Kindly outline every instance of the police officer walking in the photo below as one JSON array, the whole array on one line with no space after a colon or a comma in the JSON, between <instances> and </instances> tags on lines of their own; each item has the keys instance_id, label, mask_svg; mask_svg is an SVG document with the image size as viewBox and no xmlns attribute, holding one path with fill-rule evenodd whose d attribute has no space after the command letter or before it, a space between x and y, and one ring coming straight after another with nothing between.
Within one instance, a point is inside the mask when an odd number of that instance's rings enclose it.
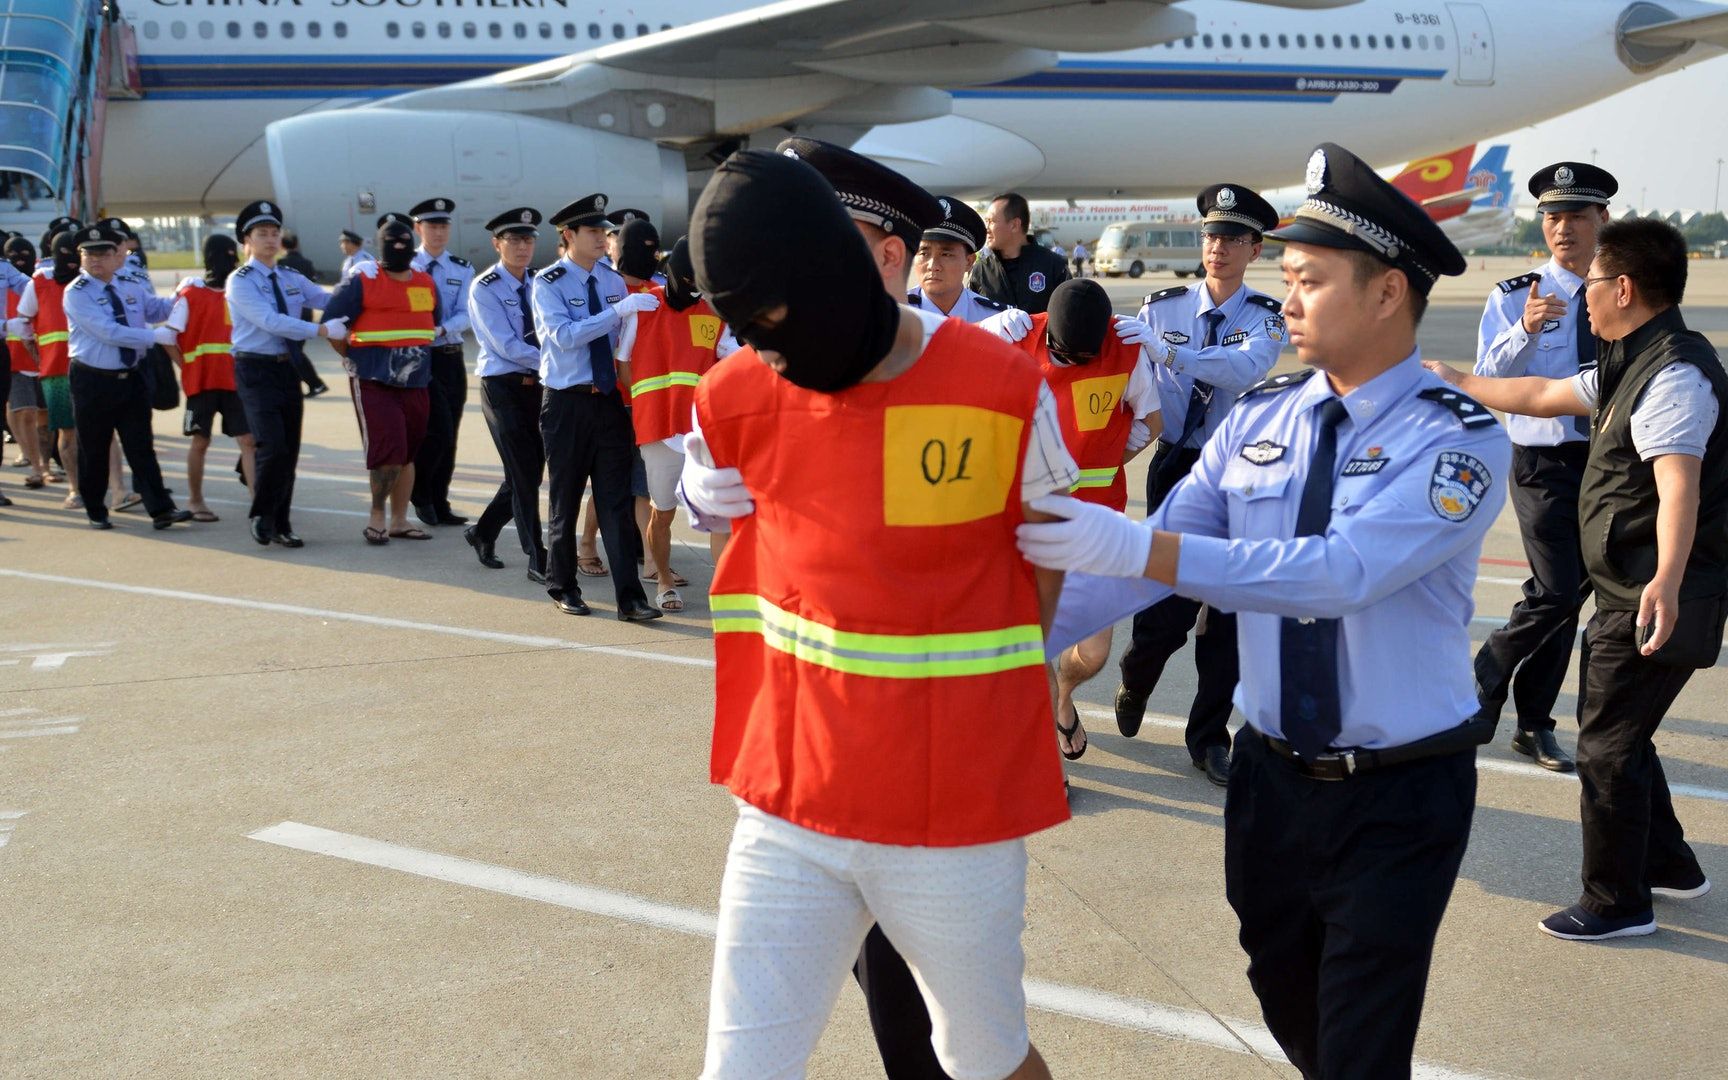
<instances>
[{"instance_id":1,"label":"police officer walking","mask_svg":"<svg viewBox=\"0 0 1728 1080\"><path fill-rule=\"evenodd\" d=\"M1285 314L1300 358L1311 370L1272 379L1246 394L1205 449L1190 476L1142 526L1104 507L1054 497L1032 507L1071 518L1066 523L1021 525L1022 551L1036 564L1073 572L1143 577L1237 612L1244 664L1237 699L1248 721L1236 738L1225 805L1225 881L1267 1027L1304 1077L1408 1077L1436 934L1466 847L1475 798L1475 749L1492 727L1476 719L1470 665L1471 595L1482 542L1503 504L1510 445L1490 412L1423 370L1414 332L1437 276L1462 274L1466 262L1426 213L1346 149L1322 143L1307 166L1308 198L1284 231ZM1112 595L1151 589L1108 578L1069 580L1051 644L1074 640L1131 602ZM1112 602L1087 610L1091 595Z\"/></svg>"},{"instance_id":2,"label":"police officer walking","mask_svg":"<svg viewBox=\"0 0 1728 1080\"><path fill-rule=\"evenodd\" d=\"M443 315L431 351L432 380L429 390L431 410L426 436L416 457L412 501L418 517L428 525L466 525L468 518L454 513L449 502L449 488L454 470L460 426L468 392L462 334L469 328L468 293L475 272L470 262L446 251L455 203L449 198L438 197L422 201L409 210L421 243L413 267L433 277Z\"/></svg>"},{"instance_id":3,"label":"police officer walking","mask_svg":"<svg viewBox=\"0 0 1728 1080\"><path fill-rule=\"evenodd\" d=\"M260 545L304 546L291 524L291 505L305 409L295 357L304 355L303 342L321 337L341 340L347 332L341 319L321 324L302 317L311 309L326 306L331 294L294 271L276 265L280 247L281 215L275 204L261 199L245 206L236 220L236 232L251 257L229 277L225 289L231 319L235 382L256 447L251 506L249 510L251 537Z\"/></svg>"},{"instance_id":4,"label":"police officer walking","mask_svg":"<svg viewBox=\"0 0 1728 1080\"><path fill-rule=\"evenodd\" d=\"M592 479L600 527L614 583L618 619L645 622L663 615L648 603L633 559L631 474L636 445L631 420L618 392L615 352L623 314L656 309L660 301L650 293L629 294L622 276L598 264L606 245L606 195L596 193L565 206L550 219L561 235L565 255L534 278L531 288L535 332L540 342L540 373L543 389L540 422L549 475L549 532L545 584L556 606L569 615L590 614L577 582L576 533L584 486Z\"/></svg>"},{"instance_id":5,"label":"police officer walking","mask_svg":"<svg viewBox=\"0 0 1728 1080\"><path fill-rule=\"evenodd\" d=\"M469 526L463 534L482 565L494 569L505 566L493 549L503 527L514 519L521 548L528 559L527 579L545 585L546 555L539 510L539 491L545 468L545 453L539 422L542 395L539 376L540 352L530 301L531 264L541 215L536 209L521 207L500 213L486 224L500 260L475 280L469 291L469 311L479 348L477 371L481 384L481 407L503 466L504 480L474 526Z\"/></svg>"},{"instance_id":6,"label":"police officer walking","mask_svg":"<svg viewBox=\"0 0 1728 1080\"><path fill-rule=\"evenodd\" d=\"M1573 651L1581 605L1587 590L1578 523L1579 488L1589 450L1587 417L1546 418L1512 414L1505 421L1514 446L1511 496L1531 572L1506 624L1491 634L1475 658L1477 686L1483 717L1497 722L1510 691L1518 717L1511 747L1552 771L1572 771L1574 763L1555 740L1553 711ZM1569 378L1596 365L1597 340L1591 330L1585 282L1599 230L1609 221L1608 202L1618 189L1615 178L1595 165L1563 161L1539 171L1530 180L1552 259L1536 270L1501 282L1488 298L1481 323L1475 373L1479 376Z\"/></svg>"},{"instance_id":7,"label":"police officer walking","mask_svg":"<svg viewBox=\"0 0 1728 1080\"><path fill-rule=\"evenodd\" d=\"M355 231L348 229L341 229L339 236L339 246L344 256L341 264L339 276L342 280L348 277L358 263L376 261L372 254L364 248L362 237Z\"/></svg>"},{"instance_id":8,"label":"police officer walking","mask_svg":"<svg viewBox=\"0 0 1728 1080\"><path fill-rule=\"evenodd\" d=\"M985 219L991 256L981 259L973 275L973 286L977 292L990 300L1034 314L1046 312L1054 288L1069 277L1066 258L1032 243L1028 236L1030 209L1026 199L1017 193L1006 193L993 198Z\"/></svg>"},{"instance_id":9,"label":"police officer walking","mask_svg":"<svg viewBox=\"0 0 1728 1080\"><path fill-rule=\"evenodd\" d=\"M938 196L936 200L944 218L921 234L913 259L912 276L916 284L907 294L906 303L912 307L960 319L1017 342L1031 326L1028 314L983 296L966 285L967 276L978 263L978 253L986 244L987 231L983 218L965 202L954 196ZM1019 328L1015 333L1007 327Z\"/></svg>"},{"instance_id":10,"label":"police officer walking","mask_svg":"<svg viewBox=\"0 0 1728 1080\"><path fill-rule=\"evenodd\" d=\"M1203 446L1225 418L1239 394L1266 376L1283 347L1285 334L1280 302L1243 284L1246 270L1261 255L1263 234L1279 222L1275 209L1247 186L1225 183L1208 187L1198 195L1206 279L1192 286L1177 286L1147 296L1140 312L1141 337L1149 352L1164 417L1147 480L1147 505L1154 512L1200 457ZM1196 633L1195 662L1199 678L1184 737L1192 763L1215 785L1227 783L1229 737L1227 727L1238 677L1237 632L1232 612L1207 607L1203 631ZM1119 731L1130 738L1139 731L1148 699L1168 662L1200 620L1202 603L1185 596L1173 596L1135 616L1132 641L1121 660L1122 681L1114 702Z\"/></svg>"}]
</instances>

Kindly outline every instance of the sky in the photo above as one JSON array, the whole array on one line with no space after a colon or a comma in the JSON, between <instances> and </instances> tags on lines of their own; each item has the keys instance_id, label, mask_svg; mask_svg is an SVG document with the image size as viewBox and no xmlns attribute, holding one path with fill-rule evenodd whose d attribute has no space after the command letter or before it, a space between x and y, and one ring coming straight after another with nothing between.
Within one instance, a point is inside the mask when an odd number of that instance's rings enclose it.
<instances>
[{"instance_id":1,"label":"sky","mask_svg":"<svg viewBox=\"0 0 1728 1080\"><path fill-rule=\"evenodd\" d=\"M1595 163L1613 173L1620 186L1613 208L1710 211L1719 206L1728 210L1728 166L1723 166L1720 205L1717 193L1718 158L1728 159L1728 57L1721 56L1658 78L1552 120L1479 141L1479 148L1498 142L1509 142L1508 165L1512 170L1522 209L1535 210L1525 186L1532 171L1562 160L1590 161L1592 149L1596 151Z\"/></svg>"}]
</instances>

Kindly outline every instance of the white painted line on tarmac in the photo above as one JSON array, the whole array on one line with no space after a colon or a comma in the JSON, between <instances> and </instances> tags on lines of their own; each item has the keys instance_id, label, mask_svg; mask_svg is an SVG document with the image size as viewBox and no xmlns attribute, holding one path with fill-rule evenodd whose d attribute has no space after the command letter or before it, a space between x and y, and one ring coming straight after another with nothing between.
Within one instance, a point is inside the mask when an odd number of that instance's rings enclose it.
<instances>
[{"instance_id":1,"label":"white painted line on tarmac","mask_svg":"<svg viewBox=\"0 0 1728 1080\"><path fill-rule=\"evenodd\" d=\"M703 938L714 938L716 919L712 913L672 905L616 891L580 885L521 871L289 821L248 833L249 838L292 849L370 865ZM1197 1043L1236 1053L1255 1052L1273 1061L1287 1061L1269 1031L1260 1025L1083 987L1026 979L1027 1004L1034 1009L1185 1042ZM1424 1080L1477 1080L1474 1074L1418 1062L1413 1075Z\"/></svg>"},{"instance_id":2,"label":"white painted line on tarmac","mask_svg":"<svg viewBox=\"0 0 1728 1080\"><path fill-rule=\"evenodd\" d=\"M12 739L60 735L77 733L80 728L76 725L64 725L62 726L49 726L33 727L14 730L0 731L0 739Z\"/></svg>"},{"instance_id":3,"label":"white painted line on tarmac","mask_svg":"<svg viewBox=\"0 0 1728 1080\"><path fill-rule=\"evenodd\" d=\"M355 623L395 629L423 632L537 648L556 648L697 667L713 667L714 660L704 657L689 657L615 646L607 646L542 636L517 634L272 602L7 569L0 569L0 576L165 599Z\"/></svg>"}]
</instances>

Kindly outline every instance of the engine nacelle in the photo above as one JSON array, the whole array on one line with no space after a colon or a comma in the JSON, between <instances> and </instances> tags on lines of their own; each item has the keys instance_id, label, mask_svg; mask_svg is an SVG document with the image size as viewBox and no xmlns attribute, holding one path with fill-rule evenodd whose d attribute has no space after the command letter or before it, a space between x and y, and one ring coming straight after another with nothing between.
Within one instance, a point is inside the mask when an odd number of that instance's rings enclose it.
<instances>
[{"instance_id":1,"label":"engine nacelle","mask_svg":"<svg viewBox=\"0 0 1728 1080\"><path fill-rule=\"evenodd\" d=\"M371 240L378 215L391 210L404 212L423 199L443 194L456 201L449 248L482 269L497 260L484 224L501 211L526 204L546 215L592 192L606 192L613 206L647 210L669 244L686 229L690 197L683 155L646 141L515 114L358 108L303 115L271 123L265 131L274 194L286 213L286 222L315 249L325 248L346 227ZM534 265L546 266L557 257L557 236L549 226L542 226Z\"/></svg>"}]
</instances>

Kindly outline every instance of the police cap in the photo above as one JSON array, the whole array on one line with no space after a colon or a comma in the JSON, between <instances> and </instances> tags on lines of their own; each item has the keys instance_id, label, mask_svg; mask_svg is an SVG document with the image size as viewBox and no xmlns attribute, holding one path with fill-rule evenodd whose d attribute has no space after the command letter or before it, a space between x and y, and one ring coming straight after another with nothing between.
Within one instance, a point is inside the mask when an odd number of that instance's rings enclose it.
<instances>
[{"instance_id":1,"label":"police cap","mask_svg":"<svg viewBox=\"0 0 1728 1080\"><path fill-rule=\"evenodd\" d=\"M102 250L116 247L126 239L126 235L104 221L91 226L82 227L77 234L77 243L80 251L89 251Z\"/></svg>"},{"instance_id":2,"label":"police cap","mask_svg":"<svg viewBox=\"0 0 1728 1080\"><path fill-rule=\"evenodd\" d=\"M410 209L410 214L415 222L424 222L437 223L450 221L455 207L454 201L445 197L436 197L421 201Z\"/></svg>"},{"instance_id":3,"label":"police cap","mask_svg":"<svg viewBox=\"0 0 1728 1080\"><path fill-rule=\"evenodd\" d=\"M262 224L273 224L279 226L283 223L279 205L266 200L259 200L248 204L241 210L236 220L236 234L243 239L255 226Z\"/></svg>"},{"instance_id":4,"label":"police cap","mask_svg":"<svg viewBox=\"0 0 1728 1080\"><path fill-rule=\"evenodd\" d=\"M1529 193L1537 198L1539 213L1554 213L1582 210L1593 207L1605 207L1618 190L1617 180L1607 171L1591 164L1576 162L1560 162L1535 172L1528 183Z\"/></svg>"},{"instance_id":5,"label":"police cap","mask_svg":"<svg viewBox=\"0 0 1728 1080\"><path fill-rule=\"evenodd\" d=\"M608 202L607 195L596 193L570 203L553 214L549 220L556 229L573 229L585 226L602 226L608 223L606 214Z\"/></svg>"},{"instance_id":6,"label":"police cap","mask_svg":"<svg viewBox=\"0 0 1728 1080\"><path fill-rule=\"evenodd\" d=\"M645 211L635 208L621 208L610 212L606 216L609 232L615 232L633 220L651 221L650 215Z\"/></svg>"},{"instance_id":7,"label":"police cap","mask_svg":"<svg viewBox=\"0 0 1728 1080\"><path fill-rule=\"evenodd\" d=\"M78 230L83 224L77 218L69 216L59 216L49 222L46 228L46 235L55 236L62 232Z\"/></svg>"},{"instance_id":8,"label":"police cap","mask_svg":"<svg viewBox=\"0 0 1728 1080\"><path fill-rule=\"evenodd\" d=\"M1296 212L1292 225L1267 235L1284 242L1369 252L1388 265L1404 272L1415 290L1426 297L1439 276L1457 276L1466 270L1466 261L1432 218L1419 206L1385 180L1356 155L1334 143L1322 143L1310 156L1306 176L1308 198Z\"/></svg>"},{"instance_id":9,"label":"police cap","mask_svg":"<svg viewBox=\"0 0 1728 1080\"><path fill-rule=\"evenodd\" d=\"M543 219L537 210L527 207L520 207L502 212L487 222L485 228L495 237L511 234L537 235L537 226Z\"/></svg>"},{"instance_id":10,"label":"police cap","mask_svg":"<svg viewBox=\"0 0 1728 1080\"><path fill-rule=\"evenodd\" d=\"M396 223L412 227L412 221L409 216L400 212L390 211L379 216L376 221L375 226L380 229L387 224Z\"/></svg>"},{"instance_id":11,"label":"police cap","mask_svg":"<svg viewBox=\"0 0 1728 1080\"><path fill-rule=\"evenodd\" d=\"M945 216L940 223L925 230L922 235L922 239L936 241L956 241L964 244L969 252L976 253L985 244L986 234L983 218L968 204L954 195L937 196L936 201Z\"/></svg>"},{"instance_id":12,"label":"police cap","mask_svg":"<svg viewBox=\"0 0 1728 1080\"><path fill-rule=\"evenodd\" d=\"M108 227L118 232L123 236L130 239L136 237L136 233L125 220L117 217L108 217L99 220L98 224Z\"/></svg>"},{"instance_id":13,"label":"police cap","mask_svg":"<svg viewBox=\"0 0 1728 1080\"><path fill-rule=\"evenodd\" d=\"M1205 188L1197 197L1196 204L1202 219L1202 233L1214 235L1236 236L1252 233L1263 234L1277 228L1279 217L1273 206L1252 189L1240 184L1222 183Z\"/></svg>"},{"instance_id":14,"label":"police cap","mask_svg":"<svg viewBox=\"0 0 1728 1080\"><path fill-rule=\"evenodd\" d=\"M347 242L357 245L363 244L363 239L359 234L349 229L342 229L340 232L340 239Z\"/></svg>"},{"instance_id":15,"label":"police cap","mask_svg":"<svg viewBox=\"0 0 1728 1080\"><path fill-rule=\"evenodd\" d=\"M873 225L901 238L910 247L915 247L924 231L934 228L944 220L943 210L935 197L901 174L849 149L818 140L802 137L791 137L778 144L776 152L808 163L824 176L834 188L839 199L854 220Z\"/></svg>"}]
</instances>

